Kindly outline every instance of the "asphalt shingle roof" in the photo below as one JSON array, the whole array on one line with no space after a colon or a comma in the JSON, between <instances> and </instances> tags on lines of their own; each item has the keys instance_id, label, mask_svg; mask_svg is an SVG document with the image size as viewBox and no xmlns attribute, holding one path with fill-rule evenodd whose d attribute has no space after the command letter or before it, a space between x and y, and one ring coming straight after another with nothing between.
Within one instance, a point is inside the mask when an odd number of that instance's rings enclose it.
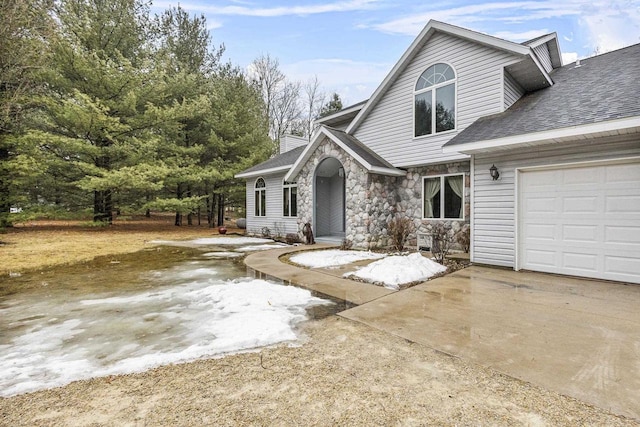
<instances>
[{"instance_id":1,"label":"asphalt shingle roof","mask_svg":"<svg viewBox=\"0 0 640 427\"><path fill-rule=\"evenodd\" d=\"M578 68L574 62L564 66L551 73L554 83L551 87L527 94L502 113L484 117L477 120L449 141L445 146L451 146L564 128L598 123L618 119L640 116L640 43L619 50L582 60Z\"/></svg>"},{"instance_id":2,"label":"asphalt shingle roof","mask_svg":"<svg viewBox=\"0 0 640 427\"><path fill-rule=\"evenodd\" d=\"M392 165L367 147L355 137L340 130L329 127L326 127L326 129L370 165L374 167L388 168L395 169Z\"/></svg>"},{"instance_id":3,"label":"asphalt shingle roof","mask_svg":"<svg viewBox=\"0 0 640 427\"><path fill-rule=\"evenodd\" d=\"M259 164L252 167L241 172L241 174L256 172L287 166L292 166L301 154L306 146L301 146L281 154L275 156Z\"/></svg>"}]
</instances>

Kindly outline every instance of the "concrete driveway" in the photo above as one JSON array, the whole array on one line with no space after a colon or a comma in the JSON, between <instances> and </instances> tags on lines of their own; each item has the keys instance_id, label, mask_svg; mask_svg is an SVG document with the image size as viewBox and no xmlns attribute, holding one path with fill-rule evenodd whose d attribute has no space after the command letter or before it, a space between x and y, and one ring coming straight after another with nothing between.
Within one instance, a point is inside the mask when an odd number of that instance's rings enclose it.
<instances>
[{"instance_id":1,"label":"concrete driveway","mask_svg":"<svg viewBox=\"0 0 640 427\"><path fill-rule=\"evenodd\" d=\"M345 317L494 369L509 375L579 399L619 414L640 420L640 286L543 274L473 266L450 275L383 297L341 313Z\"/></svg>"}]
</instances>

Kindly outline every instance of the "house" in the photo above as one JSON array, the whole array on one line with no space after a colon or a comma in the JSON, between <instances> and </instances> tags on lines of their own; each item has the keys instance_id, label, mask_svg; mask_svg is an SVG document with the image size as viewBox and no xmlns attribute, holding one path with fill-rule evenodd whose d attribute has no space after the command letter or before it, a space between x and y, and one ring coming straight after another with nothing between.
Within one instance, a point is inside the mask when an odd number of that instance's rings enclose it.
<instances>
[{"instance_id":1,"label":"house","mask_svg":"<svg viewBox=\"0 0 640 427\"><path fill-rule=\"evenodd\" d=\"M310 222L318 239L349 240L357 249L387 244L387 222L396 217L412 218L416 229L411 241L427 241L433 223L448 222L454 231L470 224L472 262L514 268L640 283L640 103L636 94L640 93L640 44L563 66L556 34L550 34L519 44L436 21L429 22L369 99L318 121L321 126L311 141L238 175L247 179L247 196L249 232L266 224L285 223L286 232L300 232L305 223ZM294 192L297 206L293 215Z\"/></svg>"}]
</instances>

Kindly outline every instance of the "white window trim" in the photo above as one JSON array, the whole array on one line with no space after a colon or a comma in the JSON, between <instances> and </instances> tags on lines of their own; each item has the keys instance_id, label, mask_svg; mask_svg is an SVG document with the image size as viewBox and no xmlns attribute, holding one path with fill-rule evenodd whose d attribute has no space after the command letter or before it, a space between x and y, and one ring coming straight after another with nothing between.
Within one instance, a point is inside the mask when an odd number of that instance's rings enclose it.
<instances>
[{"instance_id":1,"label":"white window trim","mask_svg":"<svg viewBox=\"0 0 640 427\"><path fill-rule=\"evenodd\" d=\"M297 205L296 208L296 215L292 215L291 212L291 205L292 207L291 198L291 188L295 187L296 189L298 186L297 182L288 182L283 180L282 189L284 190L288 190L289 204L289 211L288 215L284 215L284 201L283 199L282 213L283 218L296 218L297 216ZM296 200L296 205L297 203L297 198Z\"/></svg>"},{"instance_id":2,"label":"white window trim","mask_svg":"<svg viewBox=\"0 0 640 427\"><path fill-rule=\"evenodd\" d=\"M412 102L412 134L414 140L443 135L457 131L458 117L458 98L457 94L458 90L458 73L453 65L445 61L438 61L424 68L415 80L412 87L411 104ZM454 83L454 105L455 113L454 128L446 131L439 132L435 132L425 135L416 136L416 126L415 99L416 95L433 90L432 101L433 102L435 95L435 89ZM431 67L438 64L444 64L450 67L453 71L455 76L454 79L441 83L416 91L415 89L420 78L425 71ZM432 126L435 126L435 108L432 108Z\"/></svg>"},{"instance_id":3,"label":"white window trim","mask_svg":"<svg viewBox=\"0 0 640 427\"><path fill-rule=\"evenodd\" d=\"M266 192L267 184L266 180L262 177L258 177L254 182L254 206L253 213L256 218L266 217ZM262 203L262 197L256 197L256 192L264 192L265 196L265 203L263 207ZM264 182L265 186L258 189L257 184L260 179ZM259 215L255 215L255 210L256 204L259 204Z\"/></svg>"},{"instance_id":4,"label":"white window trim","mask_svg":"<svg viewBox=\"0 0 640 427\"><path fill-rule=\"evenodd\" d=\"M464 221L466 220L465 211L465 185L465 181L466 173L456 173L426 176L422 176L421 200L422 206L422 220L441 221L452 221L450 220ZM461 205L462 217L458 218L433 218L425 217L424 207L425 205L425 199L424 188L426 179L441 178L440 204L441 202L441 214L444 214L444 179L451 176L462 176L463 188Z\"/></svg>"}]
</instances>

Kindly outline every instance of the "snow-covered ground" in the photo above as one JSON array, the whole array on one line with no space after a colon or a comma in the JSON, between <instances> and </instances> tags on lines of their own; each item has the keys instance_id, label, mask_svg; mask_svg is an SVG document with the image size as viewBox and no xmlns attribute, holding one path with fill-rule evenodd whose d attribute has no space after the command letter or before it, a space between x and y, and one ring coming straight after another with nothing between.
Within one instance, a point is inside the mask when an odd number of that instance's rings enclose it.
<instances>
[{"instance_id":1,"label":"snow-covered ground","mask_svg":"<svg viewBox=\"0 0 640 427\"><path fill-rule=\"evenodd\" d=\"M385 254L361 251L349 250L324 250L303 252L290 257L290 261L303 266L313 268L323 268L336 267L363 260L373 260L383 258Z\"/></svg>"},{"instance_id":2,"label":"snow-covered ground","mask_svg":"<svg viewBox=\"0 0 640 427\"><path fill-rule=\"evenodd\" d=\"M210 247L224 246L230 250L218 252L208 252L203 255L208 257L229 258L243 256L247 252L251 252L285 247L289 246L283 243L277 242L271 239L250 237L236 237L231 236L227 237L221 237L201 238L190 240L179 241L165 240L155 240L150 243L163 245L196 248L205 250Z\"/></svg>"},{"instance_id":3,"label":"snow-covered ground","mask_svg":"<svg viewBox=\"0 0 640 427\"><path fill-rule=\"evenodd\" d=\"M190 261L170 269L148 272L131 290L99 294L79 294L64 292L50 292L37 298L32 295L16 296L4 301L0 326L3 331L0 337L0 397L63 385L73 381L93 377L142 371L157 366L226 354L296 340L296 325L307 318L306 307L333 303L313 296L310 291L269 281L248 278L228 279L241 276L241 272L223 261Z\"/></svg>"},{"instance_id":4,"label":"snow-covered ground","mask_svg":"<svg viewBox=\"0 0 640 427\"><path fill-rule=\"evenodd\" d=\"M353 272L345 273L344 277L349 277L354 276L373 283L382 283L385 287L398 290L400 285L413 282L425 280L435 275L446 271L446 267L427 258L418 253L414 253L407 256L390 256L372 263Z\"/></svg>"},{"instance_id":5,"label":"snow-covered ground","mask_svg":"<svg viewBox=\"0 0 640 427\"><path fill-rule=\"evenodd\" d=\"M297 254L291 257L290 261L300 265L312 268L326 268L337 267L363 260L378 260L353 272L344 273L344 277L348 278L353 276L371 283L382 284L386 287L398 290L400 285L427 279L435 275L446 271L446 267L424 257L418 253L390 256L378 253L350 250L335 250L310 251Z\"/></svg>"}]
</instances>

